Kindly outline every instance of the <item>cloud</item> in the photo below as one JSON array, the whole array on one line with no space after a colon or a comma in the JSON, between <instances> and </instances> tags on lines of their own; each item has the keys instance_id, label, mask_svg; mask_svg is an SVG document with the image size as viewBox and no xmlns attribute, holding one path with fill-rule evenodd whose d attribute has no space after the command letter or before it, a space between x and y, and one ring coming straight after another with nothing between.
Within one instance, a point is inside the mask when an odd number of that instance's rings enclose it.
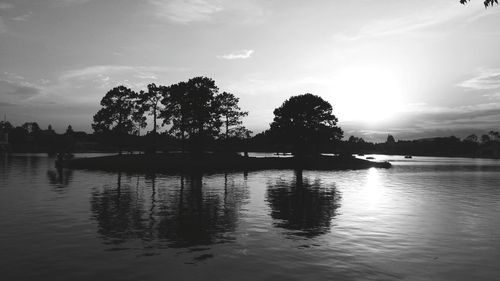
<instances>
[{"instance_id":1,"label":"cloud","mask_svg":"<svg viewBox=\"0 0 500 281\"><path fill-rule=\"evenodd\" d=\"M15 7L14 5L10 3L0 2L0 10L6 10L11 9Z\"/></svg>"},{"instance_id":2,"label":"cloud","mask_svg":"<svg viewBox=\"0 0 500 281\"><path fill-rule=\"evenodd\" d=\"M153 13L158 18L176 24L186 25L204 22L228 24L229 22L241 25L251 25L260 24L271 15L271 11L264 8L266 2L255 0L240 0L236 1L232 0L148 0Z\"/></svg>"},{"instance_id":3,"label":"cloud","mask_svg":"<svg viewBox=\"0 0 500 281\"><path fill-rule=\"evenodd\" d=\"M429 2L425 4L426 10L415 12L395 18L375 20L368 24L361 27L358 33L353 35L347 35L343 33L336 34L334 38L340 41L349 41L362 39L395 35L410 34L417 31L457 20L469 23L498 13L494 11L485 11L481 9L476 9L470 8L466 9L450 8L448 3L442 2L435 4Z\"/></svg>"},{"instance_id":4,"label":"cloud","mask_svg":"<svg viewBox=\"0 0 500 281\"><path fill-rule=\"evenodd\" d=\"M151 0L149 1L153 6L158 17L166 19L174 23L183 24L188 24L194 22L204 22L212 20L212 15L223 10L223 7L219 1L215 0L173 0L169 1L163 0Z\"/></svg>"},{"instance_id":5,"label":"cloud","mask_svg":"<svg viewBox=\"0 0 500 281\"><path fill-rule=\"evenodd\" d=\"M0 15L0 34L8 32L7 31L7 27L4 22L3 18Z\"/></svg>"},{"instance_id":6,"label":"cloud","mask_svg":"<svg viewBox=\"0 0 500 281\"><path fill-rule=\"evenodd\" d=\"M218 58L230 60L239 59L247 59L251 57L251 56L254 52L254 50L246 49L237 51L227 54L217 56Z\"/></svg>"},{"instance_id":7,"label":"cloud","mask_svg":"<svg viewBox=\"0 0 500 281\"><path fill-rule=\"evenodd\" d=\"M26 21L34 14L32 12L12 18L12 20L17 21Z\"/></svg>"},{"instance_id":8,"label":"cloud","mask_svg":"<svg viewBox=\"0 0 500 281\"><path fill-rule=\"evenodd\" d=\"M52 0L53 5L61 7L62 6L66 6L78 4L83 4L91 1L93 0Z\"/></svg>"},{"instance_id":9,"label":"cloud","mask_svg":"<svg viewBox=\"0 0 500 281\"><path fill-rule=\"evenodd\" d=\"M149 83L153 82L161 77L166 76L166 73L176 71L183 71L186 69L180 68L175 68L151 66L137 66L115 65L97 65L78 69L67 71L62 74L59 79L60 83L69 86L83 85L81 87L95 86L93 87L109 89L118 85L123 85L134 88L141 88L145 86Z\"/></svg>"},{"instance_id":10,"label":"cloud","mask_svg":"<svg viewBox=\"0 0 500 281\"><path fill-rule=\"evenodd\" d=\"M4 106L11 106L19 104L24 102L36 96L41 94L42 89L36 85L30 83L23 80L15 79L0 79L0 103Z\"/></svg>"},{"instance_id":11,"label":"cloud","mask_svg":"<svg viewBox=\"0 0 500 281\"><path fill-rule=\"evenodd\" d=\"M476 90L491 90L500 88L500 69L484 69L479 71L479 73L474 77L464 81L459 84L459 86L464 88Z\"/></svg>"}]
</instances>

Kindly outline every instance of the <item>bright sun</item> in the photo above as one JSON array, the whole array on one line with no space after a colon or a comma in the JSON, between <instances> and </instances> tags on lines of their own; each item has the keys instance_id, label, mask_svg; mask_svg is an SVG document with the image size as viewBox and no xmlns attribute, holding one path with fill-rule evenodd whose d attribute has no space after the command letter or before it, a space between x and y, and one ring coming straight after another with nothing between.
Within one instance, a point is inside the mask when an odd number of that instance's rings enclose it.
<instances>
[{"instance_id":1,"label":"bright sun","mask_svg":"<svg viewBox=\"0 0 500 281\"><path fill-rule=\"evenodd\" d=\"M393 120L402 109L403 104L403 91L402 82L398 74L392 71L386 69L374 67L350 67L352 68L343 69L340 74L336 77L335 82L336 103L340 112L339 117L345 121L358 121L369 124L373 124Z\"/></svg>"}]
</instances>

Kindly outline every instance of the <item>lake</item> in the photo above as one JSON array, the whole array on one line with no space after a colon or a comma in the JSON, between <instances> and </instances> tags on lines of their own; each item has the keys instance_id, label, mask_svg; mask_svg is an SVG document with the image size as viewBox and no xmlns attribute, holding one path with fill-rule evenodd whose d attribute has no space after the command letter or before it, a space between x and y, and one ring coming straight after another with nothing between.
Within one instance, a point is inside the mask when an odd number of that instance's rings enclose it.
<instances>
[{"instance_id":1,"label":"lake","mask_svg":"<svg viewBox=\"0 0 500 281\"><path fill-rule=\"evenodd\" d=\"M276 170L220 174L134 174L54 169L54 159L42 154L0 155L0 280L425 280L500 280L500 160L418 157L409 160L399 156L374 155L377 160L389 160L394 166L390 169L375 169L352 171L310 171Z\"/></svg>"}]
</instances>

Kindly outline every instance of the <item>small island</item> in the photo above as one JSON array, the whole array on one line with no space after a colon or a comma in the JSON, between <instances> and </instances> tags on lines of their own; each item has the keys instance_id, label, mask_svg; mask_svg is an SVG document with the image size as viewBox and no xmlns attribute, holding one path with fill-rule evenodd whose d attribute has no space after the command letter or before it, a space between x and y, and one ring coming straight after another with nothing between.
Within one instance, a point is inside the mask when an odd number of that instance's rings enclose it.
<instances>
[{"instance_id":1,"label":"small island","mask_svg":"<svg viewBox=\"0 0 500 281\"><path fill-rule=\"evenodd\" d=\"M341 153L337 156L329 156L323 155L320 147L337 145L343 136L343 131L337 125L338 120L332 112L332 105L320 97L309 93L291 97L274 110L274 119L268 132L277 150L289 150L294 157L249 157L246 151L242 156L228 145L235 139L243 140L250 137L251 132L244 127L241 120L249 112L242 111L238 105L239 99L229 92L220 92L214 81L206 77L195 77L186 82L182 82L169 86L148 85L148 90L137 93L123 86L116 87L108 92L101 101L102 108L95 114L92 126L96 134L108 139L118 147L118 155L74 159L66 153L60 154L56 163L59 167L138 172L170 172L256 170L269 169L328 170L365 169L373 167L382 168L391 168L391 163L369 161L353 157L350 153ZM141 154L123 154L123 138L147 126L148 115L152 123L152 129L148 134L148 140ZM158 151L159 120L169 128L164 133L180 140L182 152ZM219 146L215 152L210 152L210 144L218 140Z\"/></svg>"},{"instance_id":2,"label":"small island","mask_svg":"<svg viewBox=\"0 0 500 281\"><path fill-rule=\"evenodd\" d=\"M98 170L140 172L184 172L199 171L206 172L229 171L246 171L272 169L320 170L351 170L373 168L391 168L390 162L377 162L360 159L353 157L331 156L287 157L247 157L235 154L227 155L222 155L207 153L200 155L196 155L177 153L169 153L159 154L138 154L116 155L99 157L79 158L68 160L65 164L67 168Z\"/></svg>"}]
</instances>

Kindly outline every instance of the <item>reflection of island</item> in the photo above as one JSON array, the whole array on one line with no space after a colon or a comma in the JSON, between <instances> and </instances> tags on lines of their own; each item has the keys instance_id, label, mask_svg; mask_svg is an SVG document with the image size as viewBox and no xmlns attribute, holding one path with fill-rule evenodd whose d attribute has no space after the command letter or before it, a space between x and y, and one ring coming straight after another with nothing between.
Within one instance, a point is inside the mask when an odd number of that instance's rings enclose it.
<instances>
[{"instance_id":1,"label":"reflection of island","mask_svg":"<svg viewBox=\"0 0 500 281\"><path fill-rule=\"evenodd\" d=\"M105 187L101 190L96 190L92 193L91 206L93 217L98 222L98 231L108 242L117 246L131 240L142 240L146 242L152 242L153 247L163 247L160 245L171 247L187 247L227 242L231 241L227 234L236 228L239 210L247 195L245 189L236 185L231 181L225 180L219 185L205 182L201 175L182 176L175 178L160 181L153 175L147 176L145 190L131 181L125 184L120 173L115 187ZM178 181L177 185L172 185L172 180Z\"/></svg>"},{"instance_id":2,"label":"reflection of island","mask_svg":"<svg viewBox=\"0 0 500 281\"><path fill-rule=\"evenodd\" d=\"M289 230L296 231L296 234L300 236L313 237L327 233L330 229L331 221L336 215L335 211L340 205L340 195L334 186L323 187L319 179L311 183L308 179L303 180L301 171L297 171L295 180L287 181L281 180L268 185L267 196L267 200L271 208L271 216L275 221L274 225Z\"/></svg>"},{"instance_id":3,"label":"reflection of island","mask_svg":"<svg viewBox=\"0 0 500 281\"><path fill-rule=\"evenodd\" d=\"M63 188L69 185L73 176L73 170L69 169L65 169L59 168L55 170L48 170L47 173L47 177L49 181L50 185L55 186L59 188Z\"/></svg>"},{"instance_id":4,"label":"reflection of island","mask_svg":"<svg viewBox=\"0 0 500 281\"><path fill-rule=\"evenodd\" d=\"M228 240L223 235L235 229L237 221L237 202L228 199L228 191L227 184L224 189L224 193L215 195L205 192L201 175L187 178L187 180L181 179L181 187L177 195L173 197L169 205L163 210L159 227L159 238L166 239L171 242L170 245L176 247L185 247L197 245L207 245Z\"/></svg>"}]
</instances>

